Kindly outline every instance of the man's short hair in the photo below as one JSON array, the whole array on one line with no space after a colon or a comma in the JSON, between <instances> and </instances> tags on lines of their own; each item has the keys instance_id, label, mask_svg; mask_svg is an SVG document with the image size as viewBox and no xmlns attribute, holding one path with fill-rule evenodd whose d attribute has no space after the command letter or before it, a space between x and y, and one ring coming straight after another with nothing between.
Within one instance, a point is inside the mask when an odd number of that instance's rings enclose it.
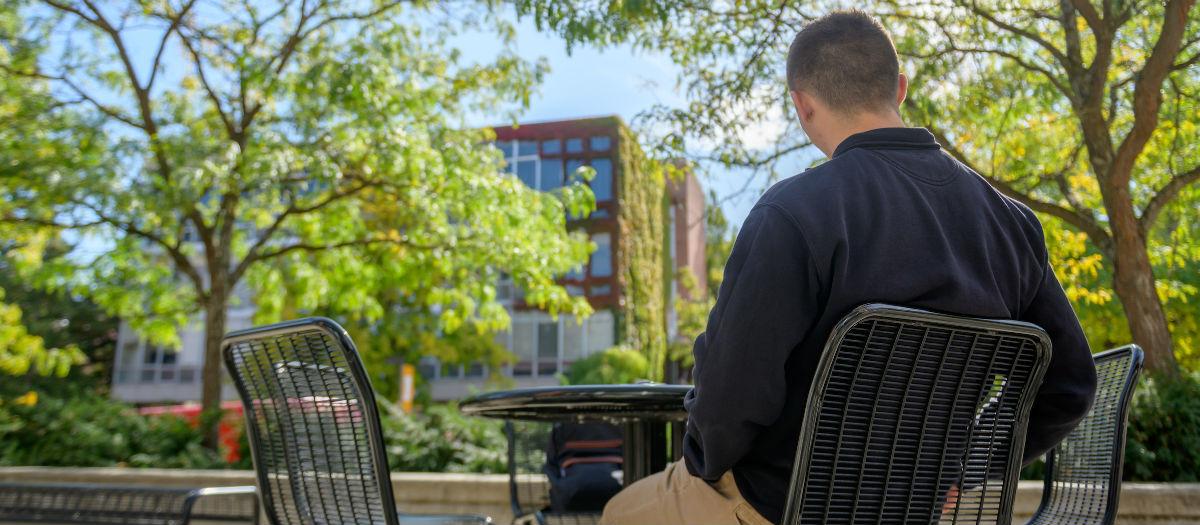
<instances>
[{"instance_id":1,"label":"man's short hair","mask_svg":"<svg viewBox=\"0 0 1200 525\"><path fill-rule=\"evenodd\" d=\"M895 108L899 71L899 62L894 45L889 35L877 20L862 11L850 10L830 13L808 24L797 34L790 47L787 62L787 82L790 90L803 91L814 96L835 110L847 114L884 111Z\"/></svg>"}]
</instances>

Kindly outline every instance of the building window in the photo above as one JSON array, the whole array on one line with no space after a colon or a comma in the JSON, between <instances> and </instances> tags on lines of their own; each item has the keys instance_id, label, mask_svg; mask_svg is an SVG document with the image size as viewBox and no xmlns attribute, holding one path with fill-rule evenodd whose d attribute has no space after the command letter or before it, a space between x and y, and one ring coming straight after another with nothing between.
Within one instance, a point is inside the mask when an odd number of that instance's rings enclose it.
<instances>
[{"instance_id":1,"label":"building window","mask_svg":"<svg viewBox=\"0 0 1200 525\"><path fill-rule=\"evenodd\" d=\"M591 254L590 265L590 274L594 277L610 277L612 274L612 256L611 237L609 233L597 233L592 236L592 240L597 246L596 250Z\"/></svg>"},{"instance_id":2,"label":"building window","mask_svg":"<svg viewBox=\"0 0 1200 525\"><path fill-rule=\"evenodd\" d=\"M606 350L615 345L615 321L612 312L608 310L603 310L595 313L586 320L584 345L585 349L585 355Z\"/></svg>"},{"instance_id":3,"label":"building window","mask_svg":"<svg viewBox=\"0 0 1200 525\"><path fill-rule=\"evenodd\" d=\"M517 160L514 162L517 177L529 188L537 189L537 161L531 161Z\"/></svg>"},{"instance_id":4,"label":"building window","mask_svg":"<svg viewBox=\"0 0 1200 525\"><path fill-rule=\"evenodd\" d=\"M448 364L442 364L440 368L440 378L460 378L462 375L462 369L461 365L456 365L446 363Z\"/></svg>"},{"instance_id":5,"label":"building window","mask_svg":"<svg viewBox=\"0 0 1200 525\"><path fill-rule=\"evenodd\" d=\"M540 168L539 180L537 188L542 191L552 191L559 188L563 185L563 165L561 160L557 159L540 160Z\"/></svg>"},{"instance_id":6,"label":"building window","mask_svg":"<svg viewBox=\"0 0 1200 525\"><path fill-rule=\"evenodd\" d=\"M157 345L152 345L143 341L126 341L121 348L122 354L116 379L118 383L128 383L191 382L194 376L189 373L185 379L181 372L188 369L182 369L177 365L178 351ZM137 357L140 348L140 362Z\"/></svg>"},{"instance_id":7,"label":"building window","mask_svg":"<svg viewBox=\"0 0 1200 525\"><path fill-rule=\"evenodd\" d=\"M528 316L515 316L512 320L512 345L509 350L516 356L517 361L513 366L513 376L530 376L534 374L533 367L534 352L537 339L536 326Z\"/></svg>"},{"instance_id":8,"label":"building window","mask_svg":"<svg viewBox=\"0 0 1200 525\"><path fill-rule=\"evenodd\" d=\"M585 164L582 160L574 159L570 159L565 162L565 176L568 183L584 182L582 178L578 176L576 172Z\"/></svg>"},{"instance_id":9,"label":"building window","mask_svg":"<svg viewBox=\"0 0 1200 525\"><path fill-rule=\"evenodd\" d=\"M595 285L590 287L591 295L596 296L603 296L610 295L612 291L611 285L604 284L606 285Z\"/></svg>"},{"instance_id":10,"label":"building window","mask_svg":"<svg viewBox=\"0 0 1200 525\"><path fill-rule=\"evenodd\" d=\"M590 183L597 202L611 200L613 196L612 185L612 163L610 159L606 158L598 158L591 161L592 166L595 171L595 176Z\"/></svg>"},{"instance_id":11,"label":"building window","mask_svg":"<svg viewBox=\"0 0 1200 525\"><path fill-rule=\"evenodd\" d=\"M417 373L426 380L434 380L439 377L438 373L440 366L437 358L429 356L427 356L420 359L417 365Z\"/></svg>"},{"instance_id":12,"label":"building window","mask_svg":"<svg viewBox=\"0 0 1200 525\"><path fill-rule=\"evenodd\" d=\"M563 344L562 359L564 370L572 363L586 356L587 352L585 337L585 330L587 322L580 322L573 318L565 318L562 325L563 337Z\"/></svg>"},{"instance_id":13,"label":"building window","mask_svg":"<svg viewBox=\"0 0 1200 525\"><path fill-rule=\"evenodd\" d=\"M567 153L579 153L583 151L583 142L581 138L568 138L565 145Z\"/></svg>"},{"instance_id":14,"label":"building window","mask_svg":"<svg viewBox=\"0 0 1200 525\"><path fill-rule=\"evenodd\" d=\"M566 371L571 364L597 351L601 351L613 347L615 338L614 317L611 310L599 310L589 317L581 320L564 315L555 320L544 312L528 311L514 313L510 331L498 334L495 340L515 356L516 362L501 368L502 372L517 377L552 377L560 371ZM418 368L423 377L430 380L466 378L470 379L486 377L490 370L479 362L464 366L442 364L435 357L425 357L418 363Z\"/></svg>"},{"instance_id":15,"label":"building window","mask_svg":"<svg viewBox=\"0 0 1200 525\"><path fill-rule=\"evenodd\" d=\"M590 138L590 149L595 152L608 151L611 144L610 137L606 136L594 136Z\"/></svg>"},{"instance_id":16,"label":"building window","mask_svg":"<svg viewBox=\"0 0 1200 525\"><path fill-rule=\"evenodd\" d=\"M538 332L537 353L538 361L537 372L538 376L552 375L558 371L558 353L560 345L559 334L559 321L553 320L538 323Z\"/></svg>"},{"instance_id":17,"label":"building window","mask_svg":"<svg viewBox=\"0 0 1200 525\"><path fill-rule=\"evenodd\" d=\"M503 273L497 283L496 292L496 297L497 301L506 306L511 306L515 295L514 290L515 285L510 275L504 274Z\"/></svg>"},{"instance_id":18,"label":"building window","mask_svg":"<svg viewBox=\"0 0 1200 525\"><path fill-rule=\"evenodd\" d=\"M543 159L538 155L538 141L507 141L495 143L496 147L505 152L506 172L517 176L519 180L529 188L541 191L552 191L564 186L564 179L573 174L575 169L582 165L580 161L568 161L565 175L562 159L556 158ZM541 141L542 152L549 155L557 155L560 151L560 142L557 140Z\"/></svg>"},{"instance_id":19,"label":"building window","mask_svg":"<svg viewBox=\"0 0 1200 525\"><path fill-rule=\"evenodd\" d=\"M501 151L506 159L507 159L513 156L513 145L511 141L498 141L494 143L495 147Z\"/></svg>"}]
</instances>

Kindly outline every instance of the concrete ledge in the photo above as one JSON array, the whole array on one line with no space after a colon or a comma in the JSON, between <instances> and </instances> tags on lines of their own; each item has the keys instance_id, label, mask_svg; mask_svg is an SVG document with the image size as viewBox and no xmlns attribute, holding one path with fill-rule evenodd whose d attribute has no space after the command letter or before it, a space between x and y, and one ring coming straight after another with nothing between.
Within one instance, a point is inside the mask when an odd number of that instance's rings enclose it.
<instances>
[{"instance_id":1,"label":"concrete ledge","mask_svg":"<svg viewBox=\"0 0 1200 525\"><path fill-rule=\"evenodd\" d=\"M465 513L489 515L499 524L509 523L512 519L507 475L498 474L409 473L393 473L392 481L398 506L406 512L425 513ZM50 467L0 467L0 481L15 482L75 482L172 486L222 486L255 484L253 471L160 469ZM1118 524L1123 525L1200 525L1200 483L1124 483L1122 489ZM1022 481L1019 486L1014 511L1016 523L1025 523L1040 503L1042 483L1038 481Z\"/></svg>"}]
</instances>

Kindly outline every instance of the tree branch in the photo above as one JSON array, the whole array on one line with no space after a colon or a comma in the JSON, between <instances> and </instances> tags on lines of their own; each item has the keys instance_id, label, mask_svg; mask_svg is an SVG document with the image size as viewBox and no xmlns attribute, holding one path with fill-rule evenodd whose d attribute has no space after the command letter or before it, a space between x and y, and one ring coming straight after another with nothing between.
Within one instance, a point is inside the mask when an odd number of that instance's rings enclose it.
<instances>
[{"instance_id":1,"label":"tree branch","mask_svg":"<svg viewBox=\"0 0 1200 525\"><path fill-rule=\"evenodd\" d=\"M974 0L971 0L964 5L977 15L983 18L992 24L1011 34L1025 39L1034 43L1049 53L1062 65L1067 66L1068 62L1066 57L1063 52L1046 39L1031 31L1016 26L1001 20L993 13L979 7Z\"/></svg>"},{"instance_id":2,"label":"tree branch","mask_svg":"<svg viewBox=\"0 0 1200 525\"><path fill-rule=\"evenodd\" d=\"M82 99L74 102L86 102L102 113L120 122L139 129L145 129L142 123L122 113L117 109L106 106L84 91L65 74L57 76L44 74L39 72L18 71L4 64L0 64L0 71L16 76L62 82Z\"/></svg>"},{"instance_id":3,"label":"tree branch","mask_svg":"<svg viewBox=\"0 0 1200 525\"><path fill-rule=\"evenodd\" d=\"M1091 29L1095 32L1106 31L1106 25L1101 17L1089 0L1070 0L1072 5L1086 21Z\"/></svg>"},{"instance_id":4,"label":"tree branch","mask_svg":"<svg viewBox=\"0 0 1200 525\"><path fill-rule=\"evenodd\" d=\"M207 294L201 277L198 271L182 251L178 239L173 245L160 236L138 227L132 222L124 221L108 216L95 206L80 200L72 200L77 204L83 206L94 213L100 220L131 235L135 235L152 242L163 248L175 263L176 267L191 280L199 297L206 298Z\"/></svg>"},{"instance_id":5,"label":"tree branch","mask_svg":"<svg viewBox=\"0 0 1200 525\"><path fill-rule=\"evenodd\" d=\"M304 0L300 8L300 17L294 30L282 47L280 53L268 61L268 65L275 64L273 68L275 75L263 93L269 93L273 88L275 80L284 69L297 49L300 43L313 33L332 23L342 21L360 20L378 16L402 4L404 0L387 2L366 11L329 16L305 30L305 25L325 5L324 1L306 13L305 8L308 0ZM250 110L243 114L243 128L244 130L263 107L261 100L251 106Z\"/></svg>"},{"instance_id":6,"label":"tree branch","mask_svg":"<svg viewBox=\"0 0 1200 525\"><path fill-rule=\"evenodd\" d=\"M1139 72L1133 95L1134 122L1117 149L1111 171L1115 178L1112 182L1117 185L1127 185L1135 162L1158 125L1160 107L1162 100L1162 86L1173 65L1180 48L1188 20L1188 14L1197 0L1169 0L1164 9L1164 18L1159 36L1149 58Z\"/></svg>"},{"instance_id":7,"label":"tree branch","mask_svg":"<svg viewBox=\"0 0 1200 525\"><path fill-rule=\"evenodd\" d=\"M1178 196L1180 192L1188 186L1200 180L1200 164L1186 172L1175 174L1163 187L1158 190L1145 207L1139 220L1140 228L1144 237L1153 226L1158 216L1165 207Z\"/></svg>"},{"instance_id":8,"label":"tree branch","mask_svg":"<svg viewBox=\"0 0 1200 525\"><path fill-rule=\"evenodd\" d=\"M236 282L252 264L263 259L259 252L279 229L288 217L314 212L319 210L334 202L354 195L376 184L365 183L365 182L345 191L332 193L324 199L308 206L301 206L294 201L282 212L274 220L258 237L245 256L231 274L231 281Z\"/></svg>"},{"instance_id":9,"label":"tree branch","mask_svg":"<svg viewBox=\"0 0 1200 525\"><path fill-rule=\"evenodd\" d=\"M1069 209L1054 203L1041 200L1020 191L1007 182L979 170L945 135L935 127L927 126L946 150L954 157L986 180L1002 193L1028 206L1035 211L1056 217L1070 224L1088 235L1096 246L1107 253L1111 252L1112 240L1107 231L1091 217L1085 215L1076 210Z\"/></svg>"},{"instance_id":10,"label":"tree branch","mask_svg":"<svg viewBox=\"0 0 1200 525\"><path fill-rule=\"evenodd\" d=\"M360 239L327 244L319 244L297 243L281 247L277 249L260 253L257 262L275 258L294 251L316 252L348 247L366 246L384 244L390 244L427 250L437 248L433 246L418 245L396 238L379 237L375 238Z\"/></svg>"},{"instance_id":11,"label":"tree branch","mask_svg":"<svg viewBox=\"0 0 1200 525\"><path fill-rule=\"evenodd\" d=\"M170 24L164 33L160 41L152 63L150 75L146 85L146 90L151 90L155 82L163 54L168 41L171 34L177 30L183 19L195 4L197 0L189 0L181 9L177 16L173 17L169 17Z\"/></svg>"},{"instance_id":12,"label":"tree branch","mask_svg":"<svg viewBox=\"0 0 1200 525\"><path fill-rule=\"evenodd\" d=\"M119 31L111 25L91 0L82 0L95 16L89 16L76 7L57 0L43 0L49 5L57 9L77 16L105 33L112 42L124 67L126 75L136 98L142 123L141 127L147 135L158 169L159 175L164 181L170 183L172 176L171 165L158 139L158 128L153 116L152 105L149 91L142 87L129 54ZM198 210L193 205L187 213L187 217L192 222L207 251L212 249L211 229L206 225Z\"/></svg>"},{"instance_id":13,"label":"tree branch","mask_svg":"<svg viewBox=\"0 0 1200 525\"><path fill-rule=\"evenodd\" d=\"M986 54L998 56L1009 59L1025 70L1037 73L1043 76L1063 95L1069 99L1074 99L1074 93L1056 76L1049 70L1039 65L1030 62L1019 55L1005 50L980 47L961 47L950 40L947 50L960 53L979 54ZM904 55L919 58L930 58L916 53L903 53Z\"/></svg>"},{"instance_id":14,"label":"tree branch","mask_svg":"<svg viewBox=\"0 0 1200 525\"><path fill-rule=\"evenodd\" d=\"M221 121L230 139L240 143L237 139L240 135L239 130L235 129L233 124L223 107L220 98L208 80L203 68L203 60L188 38L182 36L180 40L191 56L199 79L208 97L213 103L215 110Z\"/></svg>"}]
</instances>

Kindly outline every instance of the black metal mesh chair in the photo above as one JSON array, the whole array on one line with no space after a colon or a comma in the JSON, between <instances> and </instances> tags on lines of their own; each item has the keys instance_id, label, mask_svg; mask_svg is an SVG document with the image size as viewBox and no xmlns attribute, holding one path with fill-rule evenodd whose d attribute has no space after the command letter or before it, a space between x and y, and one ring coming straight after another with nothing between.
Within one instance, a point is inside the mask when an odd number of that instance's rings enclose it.
<instances>
[{"instance_id":1,"label":"black metal mesh chair","mask_svg":"<svg viewBox=\"0 0 1200 525\"><path fill-rule=\"evenodd\" d=\"M1026 323L970 319L884 305L867 305L854 310L835 327L819 363L805 411L784 521L789 524L932 523L1010 523L1028 413L1050 357L1049 337L1035 326Z\"/></svg>"},{"instance_id":2,"label":"black metal mesh chair","mask_svg":"<svg viewBox=\"0 0 1200 525\"><path fill-rule=\"evenodd\" d=\"M1110 525L1115 522L1118 507L1129 405L1142 367L1144 356L1142 349L1134 344L1096 354L1097 392L1092 409L1076 428L1053 450L1047 454L1045 483L1041 503L1030 524L1042 525L1049 524Z\"/></svg>"},{"instance_id":3,"label":"black metal mesh chair","mask_svg":"<svg viewBox=\"0 0 1200 525\"><path fill-rule=\"evenodd\" d=\"M249 486L206 488L183 488L144 486L122 486L75 483L0 483L0 522L29 522L52 523L156 525L185 525L194 521L257 524L258 510L255 487Z\"/></svg>"},{"instance_id":4,"label":"black metal mesh chair","mask_svg":"<svg viewBox=\"0 0 1200 525\"><path fill-rule=\"evenodd\" d=\"M470 524L491 523L487 518L468 516L437 516L397 515L377 407L370 383L353 343L341 327L327 318L310 318L229 333L222 344L225 363L237 387L244 406L248 435L264 508L272 525L437 523L442 524Z\"/></svg>"},{"instance_id":5,"label":"black metal mesh chair","mask_svg":"<svg viewBox=\"0 0 1200 525\"><path fill-rule=\"evenodd\" d=\"M505 421L505 429L508 440L508 461L510 497L514 518L514 524L545 525L594 525L599 522L600 512L556 512L551 505L551 482L547 473L547 448L555 423L535 421Z\"/></svg>"}]
</instances>

